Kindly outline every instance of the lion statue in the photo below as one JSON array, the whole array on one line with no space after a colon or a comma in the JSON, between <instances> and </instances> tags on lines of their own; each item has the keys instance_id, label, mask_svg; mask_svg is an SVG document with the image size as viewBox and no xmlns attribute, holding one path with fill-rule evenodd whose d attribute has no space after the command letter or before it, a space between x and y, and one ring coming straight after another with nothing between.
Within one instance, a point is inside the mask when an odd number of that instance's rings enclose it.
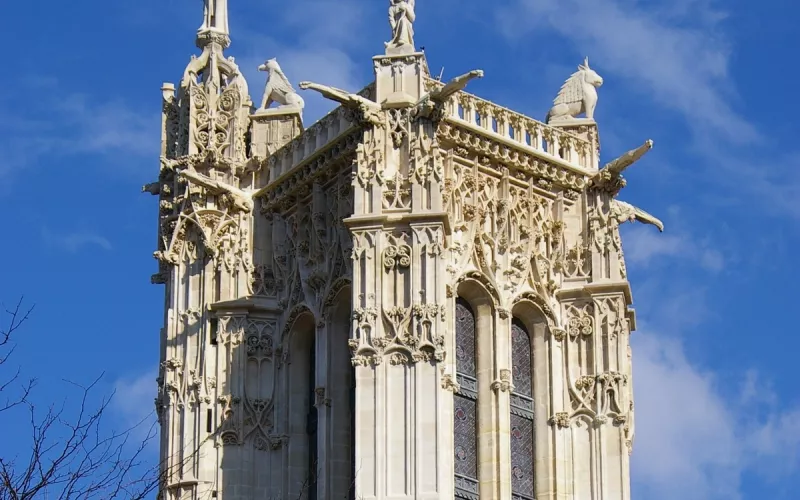
<instances>
[{"instance_id":1,"label":"lion statue","mask_svg":"<svg viewBox=\"0 0 800 500\"><path fill-rule=\"evenodd\" d=\"M268 79L266 84L260 109L267 109L271 103L275 102L279 104L278 108L291 107L302 109L304 108L304 101L301 96L297 93L281 69L276 59L274 58L268 60L257 69L268 73Z\"/></svg>"},{"instance_id":2,"label":"lion statue","mask_svg":"<svg viewBox=\"0 0 800 500\"><path fill-rule=\"evenodd\" d=\"M596 72L589 67L588 56L578 68L562 86L559 93L555 99L554 104L548 113L545 122L549 123L572 120L583 112L588 120L593 120L598 97L596 88L602 86L603 80Z\"/></svg>"}]
</instances>

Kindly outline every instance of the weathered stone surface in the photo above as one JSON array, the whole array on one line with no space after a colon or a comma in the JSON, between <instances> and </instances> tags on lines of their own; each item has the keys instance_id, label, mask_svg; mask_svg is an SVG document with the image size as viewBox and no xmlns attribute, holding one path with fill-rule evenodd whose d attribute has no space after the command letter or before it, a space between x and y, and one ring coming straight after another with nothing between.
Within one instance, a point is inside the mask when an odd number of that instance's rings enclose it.
<instances>
[{"instance_id":1,"label":"weathered stone surface","mask_svg":"<svg viewBox=\"0 0 800 500\"><path fill-rule=\"evenodd\" d=\"M167 285L157 406L162 428L163 500L308 498L312 487L318 499L451 499L455 498L630 499L629 456L634 436L629 336L635 325L618 224L633 219L663 227L656 217L614 198L625 184L620 174L651 148L650 142L599 169L597 124L573 116L584 111L590 119L597 99L555 103L550 126L465 92L467 83L484 75L478 69L443 83L430 77L424 54L413 49L414 1L391 0L392 37L384 55L374 57L375 82L357 93L304 81L297 86L337 101L342 105L305 130L301 120L302 101L273 59L262 67L271 72L260 110L254 110L243 76L231 58L222 57L228 44L227 1L206 0L206 19L197 37L203 54L191 60L179 87L163 85L162 152L160 178L142 189L159 197L159 269L152 282Z\"/></svg>"}]
</instances>

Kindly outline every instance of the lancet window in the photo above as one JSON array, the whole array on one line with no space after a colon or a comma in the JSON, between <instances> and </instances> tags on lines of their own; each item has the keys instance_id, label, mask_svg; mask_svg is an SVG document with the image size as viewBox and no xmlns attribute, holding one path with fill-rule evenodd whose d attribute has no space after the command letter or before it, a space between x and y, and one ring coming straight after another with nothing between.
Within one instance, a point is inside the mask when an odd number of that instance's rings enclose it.
<instances>
[{"instance_id":1,"label":"lancet window","mask_svg":"<svg viewBox=\"0 0 800 500\"><path fill-rule=\"evenodd\" d=\"M316 406L316 351L314 339L312 339L309 349L309 374L307 391L308 397L308 409L306 430L308 441L308 500L316 500L317 494L318 458L318 410Z\"/></svg>"},{"instance_id":2,"label":"lancet window","mask_svg":"<svg viewBox=\"0 0 800 500\"><path fill-rule=\"evenodd\" d=\"M512 323L511 332L512 378L514 388L511 395L510 414L511 435L510 440L512 499L534 499L534 443L533 380L534 358L530 333L519 320L515 319Z\"/></svg>"},{"instance_id":3,"label":"lancet window","mask_svg":"<svg viewBox=\"0 0 800 500\"><path fill-rule=\"evenodd\" d=\"M478 405L476 317L473 311L467 302L459 298L456 303L456 359L457 381L460 387L454 398L454 454L456 498L477 499L478 489Z\"/></svg>"}]
</instances>

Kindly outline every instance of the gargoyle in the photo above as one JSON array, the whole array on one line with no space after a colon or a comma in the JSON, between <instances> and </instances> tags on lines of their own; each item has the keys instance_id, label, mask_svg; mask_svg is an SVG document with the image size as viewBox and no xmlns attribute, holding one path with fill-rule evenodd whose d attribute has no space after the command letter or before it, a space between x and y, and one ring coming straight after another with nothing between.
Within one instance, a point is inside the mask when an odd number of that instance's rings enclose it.
<instances>
[{"instance_id":1,"label":"gargoyle","mask_svg":"<svg viewBox=\"0 0 800 500\"><path fill-rule=\"evenodd\" d=\"M318 92L328 99L338 102L347 108L355 110L362 114L364 121L376 126L382 126L384 123L384 117L381 106L377 103L361 96L344 91L340 89L307 81L303 81L297 85L304 90L314 90Z\"/></svg>"},{"instance_id":2,"label":"gargoyle","mask_svg":"<svg viewBox=\"0 0 800 500\"><path fill-rule=\"evenodd\" d=\"M614 199L611 202L609 217L613 219L619 224L630 221L638 221L645 224L653 225L658 228L661 233L664 229L664 223L654 216L628 203Z\"/></svg>"},{"instance_id":3,"label":"gargoyle","mask_svg":"<svg viewBox=\"0 0 800 500\"><path fill-rule=\"evenodd\" d=\"M234 207L245 212L253 211L254 203L251 195L237 188L216 180L212 179L193 170L181 170L179 173L180 176L185 178L197 185L201 186L216 194L223 193L229 195L233 203Z\"/></svg>"},{"instance_id":4,"label":"gargoyle","mask_svg":"<svg viewBox=\"0 0 800 500\"><path fill-rule=\"evenodd\" d=\"M161 186L159 182L154 182L146 184L142 188L142 193L146 192L151 194L152 195L159 195L161 190Z\"/></svg>"},{"instance_id":5,"label":"gargoyle","mask_svg":"<svg viewBox=\"0 0 800 500\"><path fill-rule=\"evenodd\" d=\"M444 102L451 96L457 92L463 90L471 80L485 76L483 70L473 70L469 72L453 78L445 85L442 88L431 91L428 95L430 99L439 102Z\"/></svg>"},{"instance_id":6,"label":"gargoyle","mask_svg":"<svg viewBox=\"0 0 800 500\"><path fill-rule=\"evenodd\" d=\"M602 171L608 172L612 175L621 175L625 169L642 158L645 154L651 150L654 144L652 140L648 139L643 145L638 148L629 151L622 155L618 158L606 164Z\"/></svg>"},{"instance_id":7,"label":"gargoyle","mask_svg":"<svg viewBox=\"0 0 800 500\"><path fill-rule=\"evenodd\" d=\"M481 70L474 70L451 79L446 85L441 88L432 91L420 99L416 106L415 115L419 117L431 118L436 114L441 114L443 111L443 105L452 95L464 89L469 82L474 79L483 77L485 73Z\"/></svg>"},{"instance_id":8,"label":"gargoyle","mask_svg":"<svg viewBox=\"0 0 800 500\"><path fill-rule=\"evenodd\" d=\"M626 181L622 178L622 174L626 169L644 156L653 146L653 140L647 140L643 145L638 148L629 151L625 153L618 158L606 164L592 179L592 183L597 186L602 187L615 194L626 185Z\"/></svg>"}]
</instances>

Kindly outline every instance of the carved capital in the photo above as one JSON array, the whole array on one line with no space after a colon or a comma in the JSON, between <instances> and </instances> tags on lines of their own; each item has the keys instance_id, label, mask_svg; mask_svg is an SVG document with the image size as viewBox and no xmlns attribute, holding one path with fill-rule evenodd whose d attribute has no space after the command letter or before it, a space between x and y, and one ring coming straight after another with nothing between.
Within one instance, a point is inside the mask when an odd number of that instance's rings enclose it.
<instances>
[{"instance_id":1,"label":"carved capital","mask_svg":"<svg viewBox=\"0 0 800 500\"><path fill-rule=\"evenodd\" d=\"M496 392L513 392L514 387L511 381L511 371L507 369L500 369L500 377L492 383L491 388Z\"/></svg>"},{"instance_id":2,"label":"carved capital","mask_svg":"<svg viewBox=\"0 0 800 500\"><path fill-rule=\"evenodd\" d=\"M453 375L449 374L443 374L441 384L443 389L451 392L456 393L460 391L460 386Z\"/></svg>"},{"instance_id":3,"label":"carved capital","mask_svg":"<svg viewBox=\"0 0 800 500\"><path fill-rule=\"evenodd\" d=\"M571 420L568 412L559 412L550 417L548 421L550 425L555 426L562 429L570 427L571 423Z\"/></svg>"}]
</instances>

